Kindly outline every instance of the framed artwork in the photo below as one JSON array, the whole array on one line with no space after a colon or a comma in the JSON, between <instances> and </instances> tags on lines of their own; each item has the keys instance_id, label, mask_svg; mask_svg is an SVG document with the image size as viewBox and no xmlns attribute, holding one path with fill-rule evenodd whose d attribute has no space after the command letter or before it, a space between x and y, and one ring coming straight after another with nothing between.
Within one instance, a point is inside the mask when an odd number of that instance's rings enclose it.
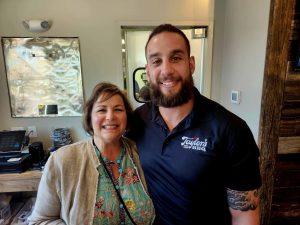
<instances>
[{"instance_id":1,"label":"framed artwork","mask_svg":"<svg viewBox=\"0 0 300 225\"><path fill-rule=\"evenodd\" d=\"M1 39L5 65L12 117L37 117L60 116L81 116L83 105L83 91L79 42L78 37L41 37L37 38L19 37L3 37Z\"/></svg>"}]
</instances>

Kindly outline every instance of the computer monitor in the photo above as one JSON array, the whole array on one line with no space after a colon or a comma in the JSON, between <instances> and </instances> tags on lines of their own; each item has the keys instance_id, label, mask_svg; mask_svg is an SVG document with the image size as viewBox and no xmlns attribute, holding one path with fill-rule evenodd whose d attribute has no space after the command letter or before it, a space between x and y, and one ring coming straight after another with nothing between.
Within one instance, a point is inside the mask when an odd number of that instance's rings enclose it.
<instances>
[{"instance_id":1,"label":"computer monitor","mask_svg":"<svg viewBox=\"0 0 300 225\"><path fill-rule=\"evenodd\" d=\"M17 157L21 155L23 146L23 142L25 137L25 130L20 130L16 131L0 131L0 158L13 157Z\"/></svg>"}]
</instances>

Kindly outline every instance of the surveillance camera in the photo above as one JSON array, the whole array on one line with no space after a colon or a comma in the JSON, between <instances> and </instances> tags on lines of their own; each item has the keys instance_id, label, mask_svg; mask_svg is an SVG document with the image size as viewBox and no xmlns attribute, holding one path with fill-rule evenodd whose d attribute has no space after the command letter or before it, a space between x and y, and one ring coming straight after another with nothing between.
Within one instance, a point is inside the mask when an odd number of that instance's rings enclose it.
<instances>
[{"instance_id":1,"label":"surveillance camera","mask_svg":"<svg viewBox=\"0 0 300 225\"><path fill-rule=\"evenodd\" d=\"M45 20L24 20L23 22L23 26L28 30L32 32L38 33L48 31L46 30L50 30L49 29L51 25L50 25L49 21Z\"/></svg>"}]
</instances>

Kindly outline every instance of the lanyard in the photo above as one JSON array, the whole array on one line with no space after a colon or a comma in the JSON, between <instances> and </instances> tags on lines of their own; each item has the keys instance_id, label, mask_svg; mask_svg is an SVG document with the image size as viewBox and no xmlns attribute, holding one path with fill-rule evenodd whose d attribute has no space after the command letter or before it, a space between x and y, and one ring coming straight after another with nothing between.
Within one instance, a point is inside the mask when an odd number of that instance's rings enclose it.
<instances>
[{"instance_id":1,"label":"lanyard","mask_svg":"<svg viewBox=\"0 0 300 225\"><path fill-rule=\"evenodd\" d=\"M123 207L132 223L135 225L136 225L136 224L131 216L129 211L128 210L126 205L123 200L123 197L122 199L120 192L119 194L119 190L116 187L113 181L113 179L110 173L107 168L105 163L101 155L100 151L95 144L94 144L96 151L97 155L99 159L103 165L107 174L108 175L115 190L121 203L122 203Z\"/></svg>"}]
</instances>

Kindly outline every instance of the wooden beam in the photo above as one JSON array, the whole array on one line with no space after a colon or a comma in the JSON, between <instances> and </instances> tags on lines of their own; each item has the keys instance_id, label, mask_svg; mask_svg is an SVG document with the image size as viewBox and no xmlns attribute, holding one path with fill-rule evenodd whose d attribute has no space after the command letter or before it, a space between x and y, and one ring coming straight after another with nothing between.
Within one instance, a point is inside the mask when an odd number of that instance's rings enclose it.
<instances>
[{"instance_id":1,"label":"wooden beam","mask_svg":"<svg viewBox=\"0 0 300 225\"><path fill-rule=\"evenodd\" d=\"M262 99L261 104L261 110L259 136L259 145L261 153L260 159L261 165L260 164L263 183L261 190L261 225L268 225L270 221L272 198L274 181L274 171L277 153L278 142L281 110L281 106L283 101L284 85L288 63L287 63L289 55L289 42L291 34L291 23L293 16L293 11L295 4L295 0L271 0L269 19L269 25L264 75Z\"/></svg>"}]
</instances>

